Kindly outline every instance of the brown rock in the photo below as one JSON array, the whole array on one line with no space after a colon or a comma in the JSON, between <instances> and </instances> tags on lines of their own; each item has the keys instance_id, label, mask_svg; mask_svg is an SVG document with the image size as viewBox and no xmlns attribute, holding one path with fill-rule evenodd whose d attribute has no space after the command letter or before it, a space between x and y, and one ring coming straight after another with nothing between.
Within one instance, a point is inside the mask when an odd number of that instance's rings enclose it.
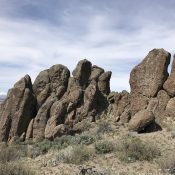
<instances>
[{"instance_id":1,"label":"brown rock","mask_svg":"<svg viewBox=\"0 0 175 175\"><path fill-rule=\"evenodd\" d=\"M122 114L125 110L126 109L129 107L130 103L130 96L128 92L126 91L122 91L120 94L120 99L117 101L115 101L117 105L116 116L121 116Z\"/></svg>"},{"instance_id":2,"label":"brown rock","mask_svg":"<svg viewBox=\"0 0 175 175\"><path fill-rule=\"evenodd\" d=\"M102 73L104 73L104 69L101 68L97 66L92 66L91 75L89 79L91 82L93 80L98 81L99 78Z\"/></svg>"},{"instance_id":3,"label":"brown rock","mask_svg":"<svg viewBox=\"0 0 175 175\"><path fill-rule=\"evenodd\" d=\"M7 141L13 138L14 137L19 137L25 132L26 132L28 125L31 120L36 114L36 100L33 94L32 85L30 77L27 74L26 76L17 82L14 86L9 92L7 98L4 102L3 106L3 110L1 111L2 119L1 117L0 130L0 141Z\"/></svg>"},{"instance_id":4,"label":"brown rock","mask_svg":"<svg viewBox=\"0 0 175 175\"><path fill-rule=\"evenodd\" d=\"M63 95L67 89L69 77L70 77L70 72L67 67L64 66L60 64L52 66L49 70L49 74L51 85L50 84L51 90L51 92L60 99Z\"/></svg>"},{"instance_id":5,"label":"brown rock","mask_svg":"<svg viewBox=\"0 0 175 175\"><path fill-rule=\"evenodd\" d=\"M148 102L147 103L147 98L155 97L157 95L158 91L162 89L164 83L167 79L168 78L168 74L167 69L170 62L170 54L166 51L163 49L155 49L149 52L149 53L143 61L133 69L130 76L131 96L131 114L133 115L137 112L145 108L145 106Z\"/></svg>"},{"instance_id":6,"label":"brown rock","mask_svg":"<svg viewBox=\"0 0 175 175\"><path fill-rule=\"evenodd\" d=\"M163 87L168 93L170 96L174 97L175 95L175 57L174 55L174 60L173 61L170 75L164 84Z\"/></svg>"},{"instance_id":7,"label":"brown rock","mask_svg":"<svg viewBox=\"0 0 175 175\"><path fill-rule=\"evenodd\" d=\"M91 74L91 67L92 65L90 61L89 63L89 61L85 59L80 61L79 62L76 67L72 73L74 79L77 81L78 85L82 87L83 89L87 87L88 81Z\"/></svg>"},{"instance_id":8,"label":"brown rock","mask_svg":"<svg viewBox=\"0 0 175 175\"><path fill-rule=\"evenodd\" d=\"M124 110L119 118L119 121L124 124L124 123L128 123L131 117L130 114L130 109L129 108L125 108L125 110Z\"/></svg>"},{"instance_id":9,"label":"brown rock","mask_svg":"<svg viewBox=\"0 0 175 175\"><path fill-rule=\"evenodd\" d=\"M64 101L56 101L52 106L50 112L50 117L47 122L45 129L45 138L51 138L54 136L52 135L54 130L56 129L54 128L61 124L64 124L66 118L67 112L67 103Z\"/></svg>"},{"instance_id":10,"label":"brown rock","mask_svg":"<svg viewBox=\"0 0 175 175\"><path fill-rule=\"evenodd\" d=\"M166 108L166 112L168 116L175 118L175 97L173 98L171 98L168 102Z\"/></svg>"},{"instance_id":11,"label":"brown rock","mask_svg":"<svg viewBox=\"0 0 175 175\"><path fill-rule=\"evenodd\" d=\"M34 119L32 119L29 124L26 134L26 140L30 140L29 139L33 138L33 129Z\"/></svg>"},{"instance_id":12,"label":"brown rock","mask_svg":"<svg viewBox=\"0 0 175 175\"><path fill-rule=\"evenodd\" d=\"M155 110L153 112L155 116L156 123L160 125L160 126L164 126L162 125L164 120L165 120L166 116L166 108L167 104L170 99L170 98L167 93L167 92L164 91L164 90L160 90L162 91L159 91L157 97L156 96L157 102L157 104Z\"/></svg>"},{"instance_id":13,"label":"brown rock","mask_svg":"<svg viewBox=\"0 0 175 175\"><path fill-rule=\"evenodd\" d=\"M148 110L142 110L140 111L133 116L129 122L128 127L130 131L135 131L139 132L144 130L148 125L154 122L154 116L152 112Z\"/></svg>"},{"instance_id":14,"label":"brown rock","mask_svg":"<svg viewBox=\"0 0 175 175\"><path fill-rule=\"evenodd\" d=\"M100 91L104 94L109 95L110 91L110 80L112 72L110 71L106 72L104 72L104 73L100 75L98 83L98 87Z\"/></svg>"},{"instance_id":15,"label":"brown rock","mask_svg":"<svg viewBox=\"0 0 175 175\"><path fill-rule=\"evenodd\" d=\"M77 107L78 103L82 100L83 96L83 92L81 88L76 86L74 88L73 86L67 96L67 101L69 102L68 111L70 111L76 107Z\"/></svg>"},{"instance_id":16,"label":"brown rock","mask_svg":"<svg viewBox=\"0 0 175 175\"><path fill-rule=\"evenodd\" d=\"M51 95L58 98L59 99L63 96L67 89L70 73L67 67L59 64L51 67L50 69L42 71L37 77L33 85L34 93L36 94L38 105L38 107L41 107L42 105L50 95Z\"/></svg>"},{"instance_id":17,"label":"brown rock","mask_svg":"<svg viewBox=\"0 0 175 175\"><path fill-rule=\"evenodd\" d=\"M115 101L115 96L116 92L112 92L108 95L107 99L109 103L114 103Z\"/></svg>"},{"instance_id":18,"label":"brown rock","mask_svg":"<svg viewBox=\"0 0 175 175\"><path fill-rule=\"evenodd\" d=\"M93 111L94 113L93 109L96 109L97 102L96 104L97 96L97 92L98 94L96 82L91 82L91 83L86 89L84 95L84 100L83 113L82 111L83 116L86 116L90 113L88 112L92 112Z\"/></svg>"},{"instance_id":19,"label":"brown rock","mask_svg":"<svg viewBox=\"0 0 175 175\"><path fill-rule=\"evenodd\" d=\"M35 94L37 98L38 107L39 107L43 104L50 94L50 81L49 74L48 70L43 70L45 71L40 72L36 79L35 80L34 84L33 85L33 89Z\"/></svg>"},{"instance_id":20,"label":"brown rock","mask_svg":"<svg viewBox=\"0 0 175 175\"><path fill-rule=\"evenodd\" d=\"M44 137L45 128L48 120L50 117L50 109L53 104L54 103L56 99L50 96L46 101L40 108L34 120L33 129L33 137L34 141L37 141L43 139Z\"/></svg>"},{"instance_id":21,"label":"brown rock","mask_svg":"<svg viewBox=\"0 0 175 175\"><path fill-rule=\"evenodd\" d=\"M45 138L53 140L53 139L62 135L66 133L66 126L63 124L59 124L61 125L57 125L56 128L55 126L53 130L49 130L51 131L48 133L49 132L45 133Z\"/></svg>"}]
</instances>

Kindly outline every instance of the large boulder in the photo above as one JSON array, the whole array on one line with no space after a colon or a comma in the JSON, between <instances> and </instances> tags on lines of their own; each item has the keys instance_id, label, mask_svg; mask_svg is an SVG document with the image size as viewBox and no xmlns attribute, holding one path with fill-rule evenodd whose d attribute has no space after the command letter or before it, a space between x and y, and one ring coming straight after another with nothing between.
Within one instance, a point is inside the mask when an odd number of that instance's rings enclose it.
<instances>
[{"instance_id":1,"label":"large boulder","mask_svg":"<svg viewBox=\"0 0 175 175\"><path fill-rule=\"evenodd\" d=\"M137 112L146 108L148 104L149 98L154 97L157 95L158 91L162 89L163 87L164 82L166 81L168 77L168 73L167 69L170 62L170 53L169 53L163 49L155 49L151 51L150 51L143 61L132 70L130 76L131 96L131 112L132 116L137 113Z\"/></svg>"},{"instance_id":2,"label":"large boulder","mask_svg":"<svg viewBox=\"0 0 175 175\"><path fill-rule=\"evenodd\" d=\"M95 65L93 67L92 65L91 75L89 79L90 81L94 80L98 81L99 78L102 73L104 73L104 69L101 68Z\"/></svg>"},{"instance_id":3,"label":"large boulder","mask_svg":"<svg viewBox=\"0 0 175 175\"><path fill-rule=\"evenodd\" d=\"M134 131L139 132L143 131L146 127L152 123L153 123L155 118L154 117L153 112L146 109L147 110L142 110L137 113L133 116L129 122L128 127L130 131Z\"/></svg>"},{"instance_id":4,"label":"large boulder","mask_svg":"<svg viewBox=\"0 0 175 175\"><path fill-rule=\"evenodd\" d=\"M75 85L81 86L84 90L87 87L90 75L91 75L91 70L92 66L91 62L85 59L80 61L79 61L76 67L73 71L72 74L74 79L77 84Z\"/></svg>"},{"instance_id":5,"label":"large boulder","mask_svg":"<svg viewBox=\"0 0 175 175\"><path fill-rule=\"evenodd\" d=\"M58 65L53 65L50 69L40 72L38 76L36 78L33 85L34 92L37 98L38 106L39 109L44 103L48 97L52 95L53 96L58 98L59 99L63 96L67 89L69 77L70 77L70 72L67 67L64 66L60 64L56 64Z\"/></svg>"},{"instance_id":6,"label":"large boulder","mask_svg":"<svg viewBox=\"0 0 175 175\"><path fill-rule=\"evenodd\" d=\"M67 112L67 102L63 100L61 101L56 101L52 106L50 112L50 117L47 122L45 129L45 138L52 139L54 135L52 134L55 133L55 127L56 127L61 124L64 124Z\"/></svg>"},{"instance_id":7,"label":"large boulder","mask_svg":"<svg viewBox=\"0 0 175 175\"><path fill-rule=\"evenodd\" d=\"M98 82L98 87L99 89L102 93L103 94L109 95L110 91L110 80L112 73L111 71L107 71L109 72L105 72L100 75Z\"/></svg>"},{"instance_id":8,"label":"large boulder","mask_svg":"<svg viewBox=\"0 0 175 175\"><path fill-rule=\"evenodd\" d=\"M33 89L37 99L38 107L38 108L41 107L42 103L43 104L50 94L50 81L49 74L48 70L43 70L45 71L40 72L36 79L35 80L34 84L33 85Z\"/></svg>"},{"instance_id":9,"label":"large boulder","mask_svg":"<svg viewBox=\"0 0 175 175\"><path fill-rule=\"evenodd\" d=\"M22 134L26 132L29 124L31 120L35 117L36 113L36 101L35 97L33 93L31 80L29 76L27 75L24 77L15 84L13 88L9 90L6 100L3 103L3 107L1 112L0 133L0 141L9 141L15 137L21 137Z\"/></svg>"}]
</instances>

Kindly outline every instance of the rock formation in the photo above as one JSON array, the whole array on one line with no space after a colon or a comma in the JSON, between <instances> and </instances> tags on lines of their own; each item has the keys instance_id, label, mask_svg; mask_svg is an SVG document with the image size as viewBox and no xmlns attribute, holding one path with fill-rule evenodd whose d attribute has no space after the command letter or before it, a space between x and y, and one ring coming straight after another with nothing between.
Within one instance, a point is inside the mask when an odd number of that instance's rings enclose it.
<instances>
[{"instance_id":1,"label":"rock formation","mask_svg":"<svg viewBox=\"0 0 175 175\"><path fill-rule=\"evenodd\" d=\"M32 139L35 141L46 138L51 140L64 134L72 134L76 132L81 132L83 125L81 123L88 119L89 122L94 122L102 116L112 117L119 124L126 124L129 130L140 132L144 131L148 128L153 127L154 129L164 127L169 119L174 120L175 116L175 57L172 66L170 77L168 73L168 66L170 62L170 54L163 49L154 49L145 57L143 61L139 64L131 71L130 80L131 92L123 91L119 93L110 91L110 79L112 73L92 64L87 60L82 60L78 63L71 76L67 67L59 64L52 67L39 73L32 85L29 75L27 75L16 83L13 88L9 90L7 97L1 105L0 112L0 142L12 142L18 139L23 140Z\"/></svg>"},{"instance_id":2,"label":"rock formation","mask_svg":"<svg viewBox=\"0 0 175 175\"><path fill-rule=\"evenodd\" d=\"M167 80L168 76L168 71L167 73L168 66L170 62L170 54L164 50L162 49L155 49L149 52L149 53L144 60L131 71L130 79L131 93L131 111L132 115L136 114L139 111L146 108L148 104L149 99L156 96L159 90L161 90L165 81Z\"/></svg>"},{"instance_id":3,"label":"rock formation","mask_svg":"<svg viewBox=\"0 0 175 175\"><path fill-rule=\"evenodd\" d=\"M175 97L175 57L174 55L174 60L173 61L170 75L167 80L164 84L163 87L168 94L173 97L174 95Z\"/></svg>"},{"instance_id":4,"label":"rock formation","mask_svg":"<svg viewBox=\"0 0 175 175\"><path fill-rule=\"evenodd\" d=\"M31 80L29 76L27 75L24 77L15 84L13 88L9 90L6 100L3 102L1 111L0 132L0 141L5 142L12 140L17 137L21 137L22 134L26 132L28 126L31 120L35 117L36 113L36 101L35 97L33 93Z\"/></svg>"}]
</instances>

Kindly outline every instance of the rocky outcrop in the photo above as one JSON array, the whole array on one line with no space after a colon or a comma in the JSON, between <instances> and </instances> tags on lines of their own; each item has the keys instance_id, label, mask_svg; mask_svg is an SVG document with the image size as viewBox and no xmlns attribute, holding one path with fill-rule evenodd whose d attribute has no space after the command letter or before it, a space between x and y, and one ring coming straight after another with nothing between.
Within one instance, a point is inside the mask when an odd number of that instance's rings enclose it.
<instances>
[{"instance_id":1,"label":"rocky outcrop","mask_svg":"<svg viewBox=\"0 0 175 175\"><path fill-rule=\"evenodd\" d=\"M33 85L33 89L37 99L38 108L40 108L46 100L47 98L51 96L56 97L59 99L63 96L67 89L69 77L70 77L70 73L67 67L59 64L51 67L50 69L42 71L37 77Z\"/></svg>"},{"instance_id":2,"label":"rocky outcrop","mask_svg":"<svg viewBox=\"0 0 175 175\"><path fill-rule=\"evenodd\" d=\"M52 67L39 73L32 85L29 75L27 75L16 83L12 89L10 89L7 97L1 105L0 112L0 141L10 142L11 143L18 139L22 141L30 139L37 141L46 138L51 140L64 134L72 134L83 131L84 123L90 122L94 122L99 118L103 116L114 118L114 121L122 125L127 126L130 131L142 132L151 126L158 127L156 126L164 127L167 121L175 120L175 84L174 80L175 72L175 61L173 61L172 70L169 77L167 69L170 61L170 54L163 49L154 49L146 56L144 60L131 71L130 80L131 92L124 91L120 92L110 92L110 79L112 73L92 64L87 60L81 60L73 71L71 76L67 67L59 64Z\"/></svg>"},{"instance_id":3,"label":"rocky outcrop","mask_svg":"<svg viewBox=\"0 0 175 175\"><path fill-rule=\"evenodd\" d=\"M108 100L110 104L108 110L108 115L112 115L118 123L119 122L124 123L128 123L128 122L130 119L130 94L126 91L122 91L121 93L115 92L111 92L108 96Z\"/></svg>"},{"instance_id":4,"label":"rocky outcrop","mask_svg":"<svg viewBox=\"0 0 175 175\"><path fill-rule=\"evenodd\" d=\"M129 123L128 127L130 131L135 131L140 132L144 130L147 126L154 122L154 118L155 119L153 114L152 111L146 110L142 110L140 111L133 116Z\"/></svg>"},{"instance_id":5,"label":"rocky outcrop","mask_svg":"<svg viewBox=\"0 0 175 175\"><path fill-rule=\"evenodd\" d=\"M156 96L159 90L161 90L163 87L164 82L166 81L168 77L168 73L167 69L170 62L170 54L166 51L163 49L155 49L149 52L149 53L141 63L134 68L131 72L130 78L131 94L131 114L133 115L137 113L137 112L146 108L148 104L149 99Z\"/></svg>"},{"instance_id":6,"label":"rocky outcrop","mask_svg":"<svg viewBox=\"0 0 175 175\"><path fill-rule=\"evenodd\" d=\"M24 77L15 84L13 88L9 90L6 100L3 103L3 108L1 112L0 131L0 141L9 141L14 138L21 137L22 133L26 133L28 126L31 120L35 117L36 113L36 101L35 97L33 93L31 80L29 76L27 75Z\"/></svg>"},{"instance_id":7,"label":"rocky outcrop","mask_svg":"<svg viewBox=\"0 0 175 175\"><path fill-rule=\"evenodd\" d=\"M83 122L81 121L87 118L87 117L91 119L91 121L95 121L97 115L102 115L106 110L108 105L107 96L110 92L110 85L111 72L106 72L101 68L97 66L92 66L91 62L87 60L81 60L77 65L72 74L74 76L70 77L69 70L65 66L59 65L52 66L50 69L43 71L38 75L33 85L34 92L36 96L37 102L38 112L34 118L33 123L29 125L27 132L27 139L31 137L35 140L40 140L44 138L52 139L63 134L69 133L76 132L77 124ZM77 129L80 130L80 127ZM81 126L81 124L78 125Z\"/></svg>"}]
</instances>

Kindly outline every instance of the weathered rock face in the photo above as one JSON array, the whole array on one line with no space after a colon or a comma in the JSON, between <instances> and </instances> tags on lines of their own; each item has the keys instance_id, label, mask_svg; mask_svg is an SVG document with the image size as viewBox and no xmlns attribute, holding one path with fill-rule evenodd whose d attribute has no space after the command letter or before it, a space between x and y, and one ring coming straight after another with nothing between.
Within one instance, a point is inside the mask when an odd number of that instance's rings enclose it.
<instances>
[{"instance_id":1,"label":"weathered rock face","mask_svg":"<svg viewBox=\"0 0 175 175\"><path fill-rule=\"evenodd\" d=\"M165 120L167 115L166 108L167 104L170 99L170 98L167 93L163 90L160 90L157 95L157 97L151 99L149 103L148 108L150 108L151 111L152 109L153 115L154 113L156 123L161 126L165 125L164 124L164 120Z\"/></svg>"},{"instance_id":2,"label":"weathered rock face","mask_svg":"<svg viewBox=\"0 0 175 175\"><path fill-rule=\"evenodd\" d=\"M7 97L0 107L0 141L10 142L11 143L18 139L22 141L27 139L40 140L45 138L49 139L53 139L64 134L70 134L83 131L84 123L91 122L95 122L97 118L106 115L109 117L113 117L115 121L122 125L127 126L129 130L140 132L144 130L153 124L163 127L166 122L170 119L175 120L175 80L175 61L173 61L172 70L170 76L168 77L167 69L170 62L170 54L162 49L155 49L150 52L142 62L133 69L130 75L131 94L126 91L119 92L110 92L110 84L111 72L103 69L97 66L93 66L88 60L82 60L78 63L71 76L68 68L60 64L52 66L51 68L40 72L33 84L32 85L29 75L26 76L16 83L12 89L10 89Z\"/></svg>"},{"instance_id":3,"label":"weathered rock face","mask_svg":"<svg viewBox=\"0 0 175 175\"><path fill-rule=\"evenodd\" d=\"M17 82L12 89L9 90L8 95L6 99L3 104L3 108L1 112L0 131L0 141L9 141L15 137L19 137L24 133L26 133L27 129L28 126L33 117L35 117L36 113L36 101L35 97L33 93L31 80L29 76L27 74L26 76Z\"/></svg>"},{"instance_id":4,"label":"weathered rock face","mask_svg":"<svg viewBox=\"0 0 175 175\"><path fill-rule=\"evenodd\" d=\"M42 71L37 77L33 85L33 89L37 99L38 107L39 109L49 96L57 97L59 99L63 96L67 89L70 73L67 67L59 64L51 67L50 69Z\"/></svg>"},{"instance_id":5,"label":"weathered rock face","mask_svg":"<svg viewBox=\"0 0 175 175\"><path fill-rule=\"evenodd\" d=\"M108 100L110 104L108 109L108 113L109 115L113 115L113 116L117 122L126 123L130 120L130 94L126 91L122 91L121 93L115 92L111 92L108 96Z\"/></svg>"},{"instance_id":6,"label":"weathered rock face","mask_svg":"<svg viewBox=\"0 0 175 175\"><path fill-rule=\"evenodd\" d=\"M40 140L44 138L45 137L44 134L46 125L48 120L50 116L50 109L53 104L55 101L55 100L51 95L46 101L40 108L38 111L38 112L35 118L34 119L33 127L32 131L34 131L30 134L33 136L34 140Z\"/></svg>"},{"instance_id":7,"label":"weathered rock face","mask_svg":"<svg viewBox=\"0 0 175 175\"><path fill-rule=\"evenodd\" d=\"M134 131L140 132L145 129L148 125L154 122L154 116L152 112L148 110L142 110L140 111L134 115L134 116L130 121L128 126L129 130Z\"/></svg>"},{"instance_id":8,"label":"weathered rock face","mask_svg":"<svg viewBox=\"0 0 175 175\"><path fill-rule=\"evenodd\" d=\"M97 114L101 115L107 108L108 104L106 95L110 92L109 81L110 83L111 72L105 72L101 67L94 66L87 60L81 60L77 65L73 72L73 77L69 77L69 72L67 68L63 66L58 65L51 68L39 74L34 83L34 91L36 95L38 102L39 109L37 114L34 119L33 128L33 133L29 134L32 135L34 140L39 140L45 138L52 139L65 133L74 132L75 130L74 125L88 117L94 122ZM49 90L47 92L47 86L49 86ZM43 74L45 75L43 78Z\"/></svg>"},{"instance_id":9,"label":"weathered rock face","mask_svg":"<svg viewBox=\"0 0 175 175\"><path fill-rule=\"evenodd\" d=\"M90 62L87 60L81 60L78 64L77 66L72 73L74 79L77 84L77 86L81 86L83 89L87 87L88 81L91 74L91 66L92 66L91 62Z\"/></svg>"},{"instance_id":10,"label":"weathered rock face","mask_svg":"<svg viewBox=\"0 0 175 175\"><path fill-rule=\"evenodd\" d=\"M98 83L98 87L100 91L104 94L108 95L110 92L110 86L109 82L111 77L112 72L108 71L109 72L104 72L104 73L100 75Z\"/></svg>"},{"instance_id":11,"label":"weathered rock face","mask_svg":"<svg viewBox=\"0 0 175 175\"><path fill-rule=\"evenodd\" d=\"M149 52L149 53L143 61L133 69L130 76L131 96L131 114L133 115L137 113L139 111L146 108L149 100L149 98L154 97L157 95L158 91L162 89L164 83L167 79L168 78L168 74L167 69L170 62L170 54L166 51L162 49L155 49Z\"/></svg>"}]
</instances>

